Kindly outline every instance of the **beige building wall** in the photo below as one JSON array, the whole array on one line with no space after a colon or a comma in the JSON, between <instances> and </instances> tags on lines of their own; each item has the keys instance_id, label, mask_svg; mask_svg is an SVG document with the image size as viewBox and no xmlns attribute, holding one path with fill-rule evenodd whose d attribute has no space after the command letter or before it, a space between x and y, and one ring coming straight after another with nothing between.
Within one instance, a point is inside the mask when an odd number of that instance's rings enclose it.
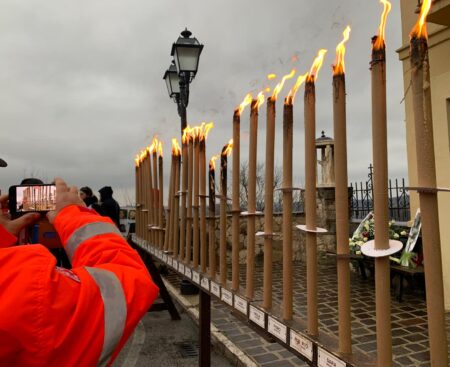
<instances>
[{"instance_id":1,"label":"beige building wall","mask_svg":"<svg viewBox=\"0 0 450 367\"><path fill-rule=\"evenodd\" d=\"M437 186L450 188L450 56L450 0L435 0L428 19L429 49L432 102L433 124L436 163L437 179ZM410 80L409 43L409 34L418 18L417 9L417 0L401 0L402 32L403 47L398 50L400 59L403 63L405 99L407 149L409 182L412 187L417 185L417 164L415 135L411 93L409 93ZM440 192L438 196L440 231L444 282L445 304L446 310L450 310L450 193ZM411 191L411 216L413 217L419 204L417 194Z\"/></svg>"}]
</instances>

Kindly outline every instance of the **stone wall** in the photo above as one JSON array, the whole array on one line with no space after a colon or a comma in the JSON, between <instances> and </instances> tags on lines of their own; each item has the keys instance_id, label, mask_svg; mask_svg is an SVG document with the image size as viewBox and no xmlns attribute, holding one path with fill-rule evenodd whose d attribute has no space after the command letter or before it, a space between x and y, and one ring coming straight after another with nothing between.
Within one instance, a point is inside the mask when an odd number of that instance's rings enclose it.
<instances>
[{"instance_id":1,"label":"stone wall","mask_svg":"<svg viewBox=\"0 0 450 367\"><path fill-rule=\"evenodd\" d=\"M318 251L323 254L326 251L335 251L336 247L336 236L334 188L318 188L317 197L317 225L328 230L326 234L317 235ZM305 213L294 213L292 226L293 234L293 260L306 261L305 233L294 227L299 224L305 224ZM282 257L282 243L283 239L282 232L282 224L283 218L282 214L274 214L273 230L275 234L273 242L273 257L274 261L281 261ZM240 220L240 244L239 257L241 265L246 262L247 250L247 219L243 216ZM231 230L231 215L229 215L227 222L227 248L228 260L231 260L231 252L232 246L231 241L232 237ZM263 237L256 237L255 253L256 259L262 261L263 255ZM264 231L264 216L256 217L256 231ZM216 253L218 253L219 240L220 236L219 223L219 219L217 216L216 225Z\"/></svg>"}]
</instances>

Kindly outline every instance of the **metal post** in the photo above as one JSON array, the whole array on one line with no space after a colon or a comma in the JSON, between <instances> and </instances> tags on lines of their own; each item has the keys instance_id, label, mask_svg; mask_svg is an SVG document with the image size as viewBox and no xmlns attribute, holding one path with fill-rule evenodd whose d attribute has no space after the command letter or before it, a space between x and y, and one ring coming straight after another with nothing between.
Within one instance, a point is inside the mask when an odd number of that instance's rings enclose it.
<instances>
[{"instance_id":1,"label":"metal post","mask_svg":"<svg viewBox=\"0 0 450 367\"><path fill-rule=\"evenodd\" d=\"M199 366L202 367L207 367L211 366L211 354L210 347L211 343L210 332L211 312L210 307L210 295L200 289L199 296L200 300L199 305L199 324L200 338L199 343L200 347Z\"/></svg>"}]
</instances>

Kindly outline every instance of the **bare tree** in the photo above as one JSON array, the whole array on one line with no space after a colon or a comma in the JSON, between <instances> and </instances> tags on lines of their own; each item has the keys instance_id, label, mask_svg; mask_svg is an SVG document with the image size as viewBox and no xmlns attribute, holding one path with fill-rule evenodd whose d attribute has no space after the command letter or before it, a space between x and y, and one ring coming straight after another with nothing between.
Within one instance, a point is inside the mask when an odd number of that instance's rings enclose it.
<instances>
[{"instance_id":1,"label":"bare tree","mask_svg":"<svg viewBox=\"0 0 450 367\"><path fill-rule=\"evenodd\" d=\"M256 166L256 207L258 211L264 211L265 205L265 167L264 163L260 162ZM241 162L240 171L240 203L242 208L247 208L248 189L248 161ZM273 190L280 188L282 181L282 172L281 168L277 166L274 170L274 185ZM277 193L275 196L275 201L276 205L281 206L281 200L282 196Z\"/></svg>"}]
</instances>

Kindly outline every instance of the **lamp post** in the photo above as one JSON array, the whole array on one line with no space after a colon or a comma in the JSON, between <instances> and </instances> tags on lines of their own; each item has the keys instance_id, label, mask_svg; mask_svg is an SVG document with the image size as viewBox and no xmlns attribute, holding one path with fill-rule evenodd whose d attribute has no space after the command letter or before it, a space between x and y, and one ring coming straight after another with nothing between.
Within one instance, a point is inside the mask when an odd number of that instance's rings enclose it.
<instances>
[{"instance_id":1,"label":"lamp post","mask_svg":"<svg viewBox=\"0 0 450 367\"><path fill-rule=\"evenodd\" d=\"M177 105L179 114L181 121L181 135L187 123L186 109L189 101L189 85L195 77L198 69L199 60L203 47L195 37L191 37L192 33L186 28L176 42L172 46L171 55L173 59L172 63L165 73L163 77L166 83L169 95Z\"/></svg>"}]
</instances>

